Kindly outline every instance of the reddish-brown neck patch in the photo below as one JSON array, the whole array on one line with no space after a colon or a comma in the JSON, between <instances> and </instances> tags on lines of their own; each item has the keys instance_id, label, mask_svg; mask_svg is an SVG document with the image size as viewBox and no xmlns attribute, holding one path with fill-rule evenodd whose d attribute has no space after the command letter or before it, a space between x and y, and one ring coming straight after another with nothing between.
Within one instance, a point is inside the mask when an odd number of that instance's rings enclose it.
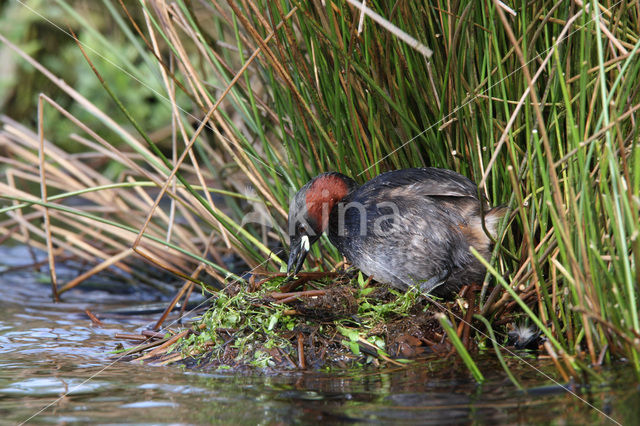
<instances>
[{"instance_id":1,"label":"reddish-brown neck patch","mask_svg":"<svg viewBox=\"0 0 640 426\"><path fill-rule=\"evenodd\" d=\"M309 218L315 221L321 228L319 231L322 232L327 228L329 218L329 214L336 203L343 199L348 193L348 186L340 177L329 175L316 179L309 188L306 194L306 204Z\"/></svg>"}]
</instances>

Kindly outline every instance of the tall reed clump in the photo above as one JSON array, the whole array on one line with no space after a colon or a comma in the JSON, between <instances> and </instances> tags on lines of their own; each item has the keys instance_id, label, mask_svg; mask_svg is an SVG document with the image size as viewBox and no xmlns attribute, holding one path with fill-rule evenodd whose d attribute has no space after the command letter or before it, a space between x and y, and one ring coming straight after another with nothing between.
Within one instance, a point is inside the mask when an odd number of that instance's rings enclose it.
<instances>
[{"instance_id":1,"label":"tall reed clump","mask_svg":"<svg viewBox=\"0 0 640 426\"><path fill-rule=\"evenodd\" d=\"M638 319L640 174L637 121L640 98L638 47L640 6L635 2L516 2L513 11L500 2L366 2L367 6L399 29L393 32L361 13L350 1L213 1L141 1L139 5L109 9L138 51L136 62L149 65L116 64L132 74L131 85L146 85L172 111L166 139L136 120L136 112L120 102L123 94L103 83L122 114L116 121L110 112L96 110L88 100L51 76L52 80L112 133L110 140L90 130L95 123L75 123L84 135L72 135L94 155L119 163L124 171L109 182L90 167L92 156L69 154L4 117L0 137L6 162L2 232L21 241L44 241L55 254L68 250L98 265L130 267L137 253L195 281L209 274L222 281L233 274L224 257L231 252L253 267L277 270L282 266L286 212L291 191L319 172L336 169L362 182L386 170L417 166L451 167L473 179L493 204L506 203L512 212L509 223L504 223L487 279L477 301L478 313L490 322L524 311L548 338L545 347L563 376L575 375L577 369L626 356L640 372L640 324ZM113 64L101 62L98 52L109 47L109 41L95 34L94 50L83 48L98 78ZM326 267L338 259L331 247L321 254L316 247L314 257ZM408 33L433 51L429 56L398 36ZM79 18L71 26L83 35L91 26ZM43 95L40 120L55 103ZM16 180L41 184L27 192ZM171 203L154 207L164 195ZM38 150L44 155L38 167Z\"/></svg>"}]
</instances>

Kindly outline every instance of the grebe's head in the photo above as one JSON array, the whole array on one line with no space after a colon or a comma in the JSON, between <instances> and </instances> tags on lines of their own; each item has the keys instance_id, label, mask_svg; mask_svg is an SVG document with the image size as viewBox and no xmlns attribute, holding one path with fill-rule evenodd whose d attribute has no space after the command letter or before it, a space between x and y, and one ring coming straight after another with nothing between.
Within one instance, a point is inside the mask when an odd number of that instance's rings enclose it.
<instances>
[{"instance_id":1,"label":"grebe's head","mask_svg":"<svg viewBox=\"0 0 640 426\"><path fill-rule=\"evenodd\" d=\"M298 274L311 247L327 228L331 211L336 204L357 187L356 183L350 178L339 173L327 172L317 176L302 187L296 194L289 205L288 228L290 239L290 254L287 267L287 274Z\"/></svg>"}]
</instances>

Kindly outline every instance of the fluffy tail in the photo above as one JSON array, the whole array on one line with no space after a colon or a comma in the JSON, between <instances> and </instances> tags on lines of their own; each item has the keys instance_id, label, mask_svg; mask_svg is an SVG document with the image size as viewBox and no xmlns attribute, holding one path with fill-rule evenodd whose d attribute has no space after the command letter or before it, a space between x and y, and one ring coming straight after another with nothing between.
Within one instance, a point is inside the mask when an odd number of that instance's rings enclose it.
<instances>
[{"instance_id":1,"label":"fluffy tail","mask_svg":"<svg viewBox=\"0 0 640 426\"><path fill-rule=\"evenodd\" d=\"M500 222L504 217L508 210L506 205L502 205L493 208L488 211L485 215L485 225L487 230L495 240L497 236L497 228Z\"/></svg>"}]
</instances>

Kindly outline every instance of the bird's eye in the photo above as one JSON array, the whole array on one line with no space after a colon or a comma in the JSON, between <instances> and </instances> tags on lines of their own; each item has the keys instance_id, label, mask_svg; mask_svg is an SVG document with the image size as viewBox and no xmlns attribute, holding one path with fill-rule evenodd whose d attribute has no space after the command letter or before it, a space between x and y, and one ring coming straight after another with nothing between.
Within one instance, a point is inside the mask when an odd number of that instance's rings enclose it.
<instances>
[{"instance_id":1,"label":"bird's eye","mask_svg":"<svg viewBox=\"0 0 640 426\"><path fill-rule=\"evenodd\" d=\"M305 224L303 223L299 223L297 227L297 230L299 234L305 234L307 230L307 228Z\"/></svg>"}]
</instances>

